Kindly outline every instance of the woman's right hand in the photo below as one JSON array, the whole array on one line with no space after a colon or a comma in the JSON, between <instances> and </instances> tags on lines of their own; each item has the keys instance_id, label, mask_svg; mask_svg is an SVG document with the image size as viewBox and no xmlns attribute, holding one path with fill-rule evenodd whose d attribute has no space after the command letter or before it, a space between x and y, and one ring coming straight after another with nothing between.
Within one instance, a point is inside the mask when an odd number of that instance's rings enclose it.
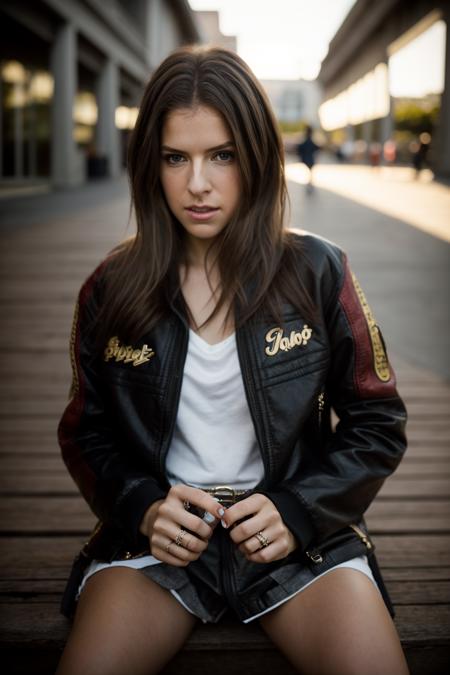
<instances>
[{"instance_id":1,"label":"woman's right hand","mask_svg":"<svg viewBox=\"0 0 450 675\"><path fill-rule=\"evenodd\" d=\"M199 558L208 545L208 541L224 512L220 504L209 494L200 489L182 484L177 484L170 489L165 499L154 502L145 513L140 525L140 532L149 539L151 554L159 560L166 562L172 565L182 567ZM212 516L210 524L187 510L184 505L185 501L200 508ZM179 544L175 543L178 537Z\"/></svg>"}]
</instances>

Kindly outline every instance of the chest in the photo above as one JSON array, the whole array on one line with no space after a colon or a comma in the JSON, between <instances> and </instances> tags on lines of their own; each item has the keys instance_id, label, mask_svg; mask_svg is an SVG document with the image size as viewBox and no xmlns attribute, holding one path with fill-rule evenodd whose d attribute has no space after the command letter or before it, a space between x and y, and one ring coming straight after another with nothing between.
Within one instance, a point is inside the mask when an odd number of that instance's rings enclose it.
<instances>
[{"instance_id":1,"label":"chest","mask_svg":"<svg viewBox=\"0 0 450 675\"><path fill-rule=\"evenodd\" d=\"M212 345L216 344L228 338L234 331L234 322L232 314L229 310L228 302L216 309L220 294L217 282L214 278L210 279L211 287L203 272L191 271L188 276L182 279L182 291L185 302L189 310L191 327L203 340ZM215 311L214 316L210 316ZM205 323L211 317L209 321Z\"/></svg>"},{"instance_id":2,"label":"chest","mask_svg":"<svg viewBox=\"0 0 450 675\"><path fill-rule=\"evenodd\" d=\"M280 326L271 321L261 321L256 325L239 327L231 339L236 341L235 369L226 369L225 378L231 377L232 383L239 382L244 391L259 444L268 454L279 453L278 461L288 454L302 431L320 425L321 408L330 355L327 336L320 328L311 326L295 312L287 312ZM182 383L189 384L189 366L186 362L189 342L193 339L202 340L197 334L191 335L186 322L174 317L160 323L137 343L129 347L111 344L104 356L103 369L104 379L116 419L128 421L135 431L137 422L148 438L145 443L167 446L170 440L178 407ZM229 391L210 364L203 376L194 378L203 398L217 396L218 389ZM244 396L231 389L222 408L226 415ZM130 362L126 356L130 352L132 356L145 347L150 352L144 363L142 359ZM220 342L211 348L223 349L226 345ZM199 391L191 395L192 400L199 400Z\"/></svg>"}]
</instances>

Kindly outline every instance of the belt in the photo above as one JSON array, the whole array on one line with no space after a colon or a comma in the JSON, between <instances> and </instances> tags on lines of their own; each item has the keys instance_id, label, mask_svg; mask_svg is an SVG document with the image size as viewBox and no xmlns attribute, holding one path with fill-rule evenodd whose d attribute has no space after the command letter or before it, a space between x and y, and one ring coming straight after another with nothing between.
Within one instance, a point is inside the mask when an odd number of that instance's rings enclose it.
<instances>
[{"instance_id":1,"label":"belt","mask_svg":"<svg viewBox=\"0 0 450 675\"><path fill-rule=\"evenodd\" d=\"M214 486L216 487L206 488L201 488L203 491L207 492L213 496L220 504L227 507L232 505L239 501L243 496L252 492L253 491L249 489L243 490L236 489L232 487L225 485Z\"/></svg>"}]
</instances>

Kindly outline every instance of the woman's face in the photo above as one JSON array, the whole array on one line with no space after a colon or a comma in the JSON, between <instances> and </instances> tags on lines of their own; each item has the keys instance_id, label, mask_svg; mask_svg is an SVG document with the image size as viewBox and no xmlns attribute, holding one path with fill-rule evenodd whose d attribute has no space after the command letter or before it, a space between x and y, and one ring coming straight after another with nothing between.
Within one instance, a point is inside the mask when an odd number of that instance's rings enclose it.
<instances>
[{"instance_id":1,"label":"woman's face","mask_svg":"<svg viewBox=\"0 0 450 675\"><path fill-rule=\"evenodd\" d=\"M226 226L238 205L241 193L241 182L234 144L231 133L221 115L213 109L208 107L180 108L168 114L162 129L160 176L165 196L170 209L190 237L197 239L210 240L218 235Z\"/></svg>"}]
</instances>

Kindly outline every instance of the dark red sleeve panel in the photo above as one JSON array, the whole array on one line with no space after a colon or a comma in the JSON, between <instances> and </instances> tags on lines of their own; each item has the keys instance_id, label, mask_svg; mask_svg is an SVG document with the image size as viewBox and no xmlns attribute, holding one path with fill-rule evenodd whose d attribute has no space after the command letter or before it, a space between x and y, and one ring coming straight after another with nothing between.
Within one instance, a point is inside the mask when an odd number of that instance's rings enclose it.
<instances>
[{"instance_id":1,"label":"dark red sleeve panel","mask_svg":"<svg viewBox=\"0 0 450 675\"><path fill-rule=\"evenodd\" d=\"M346 258L345 259L345 270L343 283L339 297L339 301L346 316L352 335L354 343L354 369L353 374L355 388L361 398L389 397L396 394L396 382L394 373L389 363L381 333L363 292L355 276L351 271Z\"/></svg>"}]
</instances>

